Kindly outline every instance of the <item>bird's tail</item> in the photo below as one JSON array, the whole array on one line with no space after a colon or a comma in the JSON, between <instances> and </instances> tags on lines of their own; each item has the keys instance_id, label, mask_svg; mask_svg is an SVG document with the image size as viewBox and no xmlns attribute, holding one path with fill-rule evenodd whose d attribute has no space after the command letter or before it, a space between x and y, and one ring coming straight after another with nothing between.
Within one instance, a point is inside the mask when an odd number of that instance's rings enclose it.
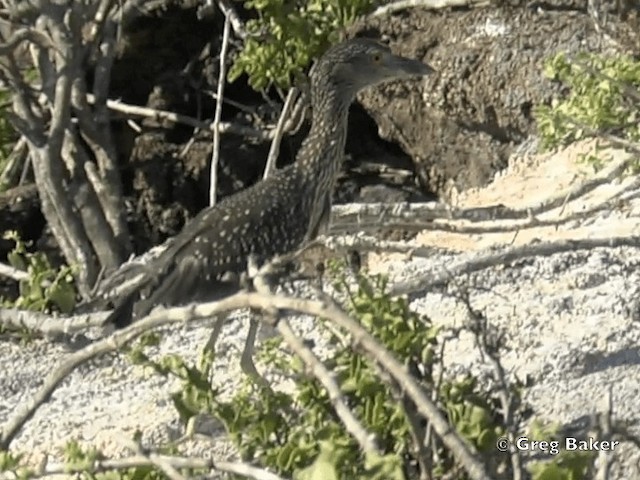
<instances>
[{"instance_id":1,"label":"bird's tail","mask_svg":"<svg viewBox=\"0 0 640 480\"><path fill-rule=\"evenodd\" d=\"M148 288L152 278L145 264L132 262L124 265L101 282L90 300L77 306L76 313L86 313L100 311L113 310L105 322L114 324L118 328L122 328L131 323L133 315L133 306L140 297L141 292Z\"/></svg>"}]
</instances>

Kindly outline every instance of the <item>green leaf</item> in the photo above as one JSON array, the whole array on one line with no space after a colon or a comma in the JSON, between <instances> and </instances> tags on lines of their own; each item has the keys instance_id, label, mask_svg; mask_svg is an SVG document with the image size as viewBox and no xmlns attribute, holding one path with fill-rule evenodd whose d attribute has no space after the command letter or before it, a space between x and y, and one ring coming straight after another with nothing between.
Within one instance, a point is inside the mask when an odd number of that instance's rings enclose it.
<instances>
[{"instance_id":1,"label":"green leaf","mask_svg":"<svg viewBox=\"0 0 640 480\"><path fill-rule=\"evenodd\" d=\"M336 455L337 454L335 446L329 442L320 442L320 451L315 461L310 466L295 473L293 478L296 480L339 480L338 472L335 465Z\"/></svg>"}]
</instances>

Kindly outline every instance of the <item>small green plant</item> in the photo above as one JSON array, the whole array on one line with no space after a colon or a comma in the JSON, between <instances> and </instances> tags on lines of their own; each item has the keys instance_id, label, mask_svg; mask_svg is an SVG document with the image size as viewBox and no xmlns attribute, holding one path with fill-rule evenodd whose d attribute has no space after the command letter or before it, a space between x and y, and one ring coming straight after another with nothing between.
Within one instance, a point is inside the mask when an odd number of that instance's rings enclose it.
<instances>
[{"instance_id":1,"label":"small green plant","mask_svg":"<svg viewBox=\"0 0 640 480\"><path fill-rule=\"evenodd\" d=\"M544 72L547 77L562 83L568 87L569 91L566 98L554 100L550 106L543 105L536 107L535 114L543 148L549 149L588 137L593 137L595 132L604 132L611 133L634 142L640 141L640 112L638 96L640 92L640 61L624 55L610 56L602 56L591 54L583 54L570 61L564 54L559 54L545 62ZM584 160L597 166L602 161L597 153L585 155Z\"/></svg>"},{"instance_id":2,"label":"small green plant","mask_svg":"<svg viewBox=\"0 0 640 480\"><path fill-rule=\"evenodd\" d=\"M337 39L336 32L353 22L358 16L368 12L374 4L374 0L306 0L293 2L285 0L249 0L244 5L256 12L257 18L247 21L246 28L249 35L241 51L229 72L229 80L234 81L243 73L248 75L249 84L256 90L264 90L273 85L282 88L290 87L293 78L298 76L314 57L320 54Z\"/></svg>"},{"instance_id":3,"label":"small green plant","mask_svg":"<svg viewBox=\"0 0 640 480\"><path fill-rule=\"evenodd\" d=\"M589 471L592 467L596 455L592 452L568 451L561 451L558 455L554 456L551 460L534 462L529 466L529 470L532 475L532 480L579 480L586 479Z\"/></svg>"},{"instance_id":4,"label":"small green plant","mask_svg":"<svg viewBox=\"0 0 640 480\"><path fill-rule=\"evenodd\" d=\"M15 241L15 247L8 255L8 261L14 268L28 273L28 278L19 282L19 297L14 301L0 299L1 305L30 310L46 312L55 309L63 313L70 313L74 308L76 301L76 292L74 284L73 269L67 266L63 266L57 269L53 268L45 255L41 252L31 253L27 251L26 244L21 240L16 232L6 232L3 238Z\"/></svg>"},{"instance_id":5,"label":"small green plant","mask_svg":"<svg viewBox=\"0 0 640 480\"><path fill-rule=\"evenodd\" d=\"M494 451L497 439L504 434L504 429L497 423L494 413L497 409L497 405L493 405L483 396L478 394L477 380L468 374L465 378L452 382L445 382L441 388L441 394L450 422L455 426L457 431L480 451L485 452Z\"/></svg>"},{"instance_id":6,"label":"small green plant","mask_svg":"<svg viewBox=\"0 0 640 480\"><path fill-rule=\"evenodd\" d=\"M186 424L194 417L199 414L209 414L213 412L214 399L217 392L213 389L209 379L211 374L213 355L211 351L206 350L201 353L198 363L194 366L190 365L179 355L168 355L163 357L158 361L154 361L144 353L144 347L158 345L159 337L154 333L149 333L142 336L139 342L127 352L132 363L149 367L159 374L165 376L173 376L179 378L182 382L183 387L172 395L172 401L182 421Z\"/></svg>"},{"instance_id":7,"label":"small green plant","mask_svg":"<svg viewBox=\"0 0 640 480\"><path fill-rule=\"evenodd\" d=\"M530 436L533 440L552 441L556 441L559 448L559 452L553 455L549 460L533 462L527 467L532 476L532 480L579 480L586 479L593 464L596 457L595 452L583 451L568 451L562 449L563 442L558 434L559 425L555 424L546 424L540 421L533 421L530 430Z\"/></svg>"},{"instance_id":8,"label":"small green plant","mask_svg":"<svg viewBox=\"0 0 640 480\"><path fill-rule=\"evenodd\" d=\"M23 458L23 454L13 454L7 451L0 450L0 472L13 472L17 478L21 479L25 479L32 475L32 471L21 464Z\"/></svg>"},{"instance_id":9,"label":"small green plant","mask_svg":"<svg viewBox=\"0 0 640 480\"><path fill-rule=\"evenodd\" d=\"M65 445L64 452L65 468L68 473L77 472L82 472L78 477L89 480L162 480L166 479L166 475L157 467L152 465L141 465L133 467L117 469L101 472L94 472L96 461L104 460L104 456L96 449L92 447L88 448L83 448L76 440L71 440ZM171 447L161 448L159 453L171 454L176 451ZM138 442L139 432L134 435L134 442Z\"/></svg>"}]
</instances>

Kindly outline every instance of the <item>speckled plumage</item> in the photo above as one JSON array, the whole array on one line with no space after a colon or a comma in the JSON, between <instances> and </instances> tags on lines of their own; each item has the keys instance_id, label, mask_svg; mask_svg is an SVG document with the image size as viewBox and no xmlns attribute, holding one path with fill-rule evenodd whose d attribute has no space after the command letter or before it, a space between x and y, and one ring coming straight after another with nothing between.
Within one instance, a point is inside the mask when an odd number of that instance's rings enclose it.
<instances>
[{"instance_id":1,"label":"speckled plumage","mask_svg":"<svg viewBox=\"0 0 640 480\"><path fill-rule=\"evenodd\" d=\"M148 265L128 271L127 275L144 273L142 285L124 299L114 302L116 309L115 323L121 325L129 322L132 307L134 317L145 316L155 305L174 305L214 298L227 292L221 277L229 272L239 274L246 271L248 256L252 255L259 262L297 250L323 232L328 224L332 193L341 167L346 137L348 109L358 91L368 86L390 79L430 73L432 69L420 62L393 55L387 48L371 40L357 39L344 42L330 49L312 69L311 80L312 127L293 164L276 172L270 177L204 210L191 221L160 256Z\"/></svg>"}]
</instances>

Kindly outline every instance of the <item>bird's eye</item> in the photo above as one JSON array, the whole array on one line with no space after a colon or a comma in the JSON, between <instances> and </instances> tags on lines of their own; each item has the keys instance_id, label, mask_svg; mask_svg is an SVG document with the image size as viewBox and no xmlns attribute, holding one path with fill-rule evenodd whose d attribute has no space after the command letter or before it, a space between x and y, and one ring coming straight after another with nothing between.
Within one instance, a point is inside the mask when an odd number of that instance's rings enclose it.
<instances>
[{"instance_id":1,"label":"bird's eye","mask_svg":"<svg viewBox=\"0 0 640 480\"><path fill-rule=\"evenodd\" d=\"M372 61L375 63L380 63L382 59L382 55L379 53L374 53L372 56Z\"/></svg>"}]
</instances>

